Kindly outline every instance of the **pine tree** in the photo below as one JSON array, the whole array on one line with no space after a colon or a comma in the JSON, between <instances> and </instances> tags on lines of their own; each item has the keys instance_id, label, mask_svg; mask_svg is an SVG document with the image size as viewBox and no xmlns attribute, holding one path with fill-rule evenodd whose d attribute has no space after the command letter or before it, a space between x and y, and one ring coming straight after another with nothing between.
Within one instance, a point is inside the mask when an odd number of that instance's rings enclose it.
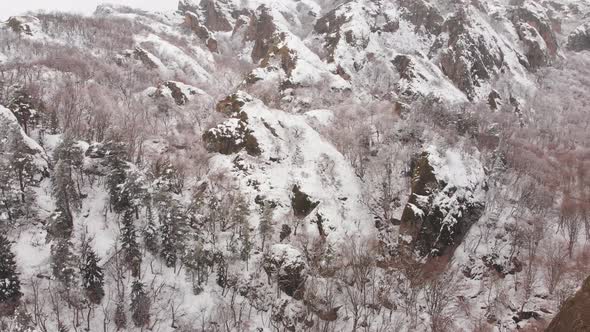
<instances>
[{"instance_id":1,"label":"pine tree","mask_svg":"<svg viewBox=\"0 0 590 332\"><path fill-rule=\"evenodd\" d=\"M134 211L128 209L124 214L122 222L123 226L121 233L122 251L124 256L124 260L128 267L131 268L133 278L134 277L139 277L141 266L142 257L137 240L136 232L135 227L133 220Z\"/></svg>"},{"instance_id":2,"label":"pine tree","mask_svg":"<svg viewBox=\"0 0 590 332\"><path fill-rule=\"evenodd\" d=\"M114 141L110 141L104 145L107 152L105 158L109 171L107 178L107 185L109 192L111 205L116 213L121 213L130 208L132 204L127 191L122 191L121 186L127 181L127 173L129 166L126 160L126 150L125 146L122 142Z\"/></svg>"},{"instance_id":3,"label":"pine tree","mask_svg":"<svg viewBox=\"0 0 590 332\"><path fill-rule=\"evenodd\" d=\"M162 237L160 254L168 267L175 267L179 254L184 252L185 242L188 230L187 217L183 210L181 205L176 200L168 199L167 200L160 202L161 209L160 218L160 233Z\"/></svg>"},{"instance_id":4,"label":"pine tree","mask_svg":"<svg viewBox=\"0 0 590 332\"><path fill-rule=\"evenodd\" d=\"M16 307L22 295L20 291L21 287L14 254L12 253L11 244L5 235L0 234L0 311L0 315L6 314L11 315Z\"/></svg>"},{"instance_id":5,"label":"pine tree","mask_svg":"<svg viewBox=\"0 0 590 332\"><path fill-rule=\"evenodd\" d=\"M20 89L16 91L13 97L8 105L8 107L13 113L22 127L24 131L28 134L31 126L35 123L38 116L35 107L33 97L24 89Z\"/></svg>"},{"instance_id":6,"label":"pine tree","mask_svg":"<svg viewBox=\"0 0 590 332\"><path fill-rule=\"evenodd\" d=\"M81 197L78 185L75 179L74 175L76 171L80 171L83 161L83 154L81 149L77 146L75 141L70 137L66 137L56 149L54 154L55 164L53 178L53 195L56 200L56 205L63 211L71 215L71 210L78 210L81 206Z\"/></svg>"},{"instance_id":7,"label":"pine tree","mask_svg":"<svg viewBox=\"0 0 590 332\"><path fill-rule=\"evenodd\" d=\"M86 250L85 259L85 263L82 270L82 281L86 296L91 303L98 304L101 302L105 294L104 289L104 275L102 269L98 264L99 261L95 252L90 248Z\"/></svg>"},{"instance_id":8,"label":"pine tree","mask_svg":"<svg viewBox=\"0 0 590 332\"><path fill-rule=\"evenodd\" d=\"M166 266L171 268L176 266L177 257L176 245L174 237L174 227L172 219L169 212L162 220L161 225L160 232L162 236L162 243L161 248L160 255L165 262Z\"/></svg>"},{"instance_id":9,"label":"pine tree","mask_svg":"<svg viewBox=\"0 0 590 332\"><path fill-rule=\"evenodd\" d=\"M78 260L73 251L73 246L70 240L66 238L67 239L58 239L58 241L53 243L51 247L51 265L53 274L56 279L63 283L65 287L70 287L74 285L77 277L76 269Z\"/></svg>"},{"instance_id":10,"label":"pine tree","mask_svg":"<svg viewBox=\"0 0 590 332\"><path fill-rule=\"evenodd\" d=\"M66 239L70 238L73 231L73 218L71 212L62 208L58 206L56 210L50 216L47 228L47 241L50 241L54 239Z\"/></svg>"},{"instance_id":11,"label":"pine tree","mask_svg":"<svg viewBox=\"0 0 590 332\"><path fill-rule=\"evenodd\" d=\"M151 302L144 289L144 284L140 281L137 280L133 282L131 293L131 303L130 305L132 313L132 318L136 327L146 326L149 322L150 316Z\"/></svg>"},{"instance_id":12,"label":"pine tree","mask_svg":"<svg viewBox=\"0 0 590 332\"><path fill-rule=\"evenodd\" d=\"M126 315L124 302L121 298L117 303L115 310L114 317L115 326L117 327L117 331L126 329L127 323L127 317Z\"/></svg>"},{"instance_id":13,"label":"pine tree","mask_svg":"<svg viewBox=\"0 0 590 332\"><path fill-rule=\"evenodd\" d=\"M151 206L149 203L146 210L147 224L143 232L144 243L147 250L153 254L157 253L159 250L159 242L158 244L159 233L158 228L155 222Z\"/></svg>"}]
</instances>

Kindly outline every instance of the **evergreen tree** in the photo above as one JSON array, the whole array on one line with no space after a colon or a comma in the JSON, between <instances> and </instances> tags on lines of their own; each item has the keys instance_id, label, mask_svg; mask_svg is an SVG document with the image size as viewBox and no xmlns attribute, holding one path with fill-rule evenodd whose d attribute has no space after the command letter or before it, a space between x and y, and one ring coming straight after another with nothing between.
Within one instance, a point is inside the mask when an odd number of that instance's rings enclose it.
<instances>
[{"instance_id":1,"label":"evergreen tree","mask_svg":"<svg viewBox=\"0 0 590 332\"><path fill-rule=\"evenodd\" d=\"M32 125L37 121L38 115L35 105L33 97L24 89L18 89L14 94L8 105L8 109L10 109L17 119L19 123L23 128L24 132L28 134Z\"/></svg>"},{"instance_id":2,"label":"evergreen tree","mask_svg":"<svg viewBox=\"0 0 590 332\"><path fill-rule=\"evenodd\" d=\"M140 281L137 280L133 282L131 293L131 304L132 318L136 327L140 327L148 325L150 317L151 302L144 289L144 284Z\"/></svg>"},{"instance_id":3,"label":"evergreen tree","mask_svg":"<svg viewBox=\"0 0 590 332\"><path fill-rule=\"evenodd\" d=\"M56 279L63 283L65 287L70 287L74 285L77 277L76 269L78 260L74 253L72 244L70 240L66 238L62 239L59 239L51 245L51 265L53 274Z\"/></svg>"},{"instance_id":4,"label":"evergreen tree","mask_svg":"<svg viewBox=\"0 0 590 332\"><path fill-rule=\"evenodd\" d=\"M271 206L267 201L263 206L262 211L259 227L259 232L262 239L262 248L264 249L266 241L272 234L273 228L273 214L274 210Z\"/></svg>"},{"instance_id":5,"label":"evergreen tree","mask_svg":"<svg viewBox=\"0 0 590 332\"><path fill-rule=\"evenodd\" d=\"M95 252L91 248L87 248L85 255L85 263L82 269L82 281L86 296L91 303L98 304L101 302L105 294L104 289L104 275L102 269L98 264L99 261Z\"/></svg>"},{"instance_id":6,"label":"evergreen tree","mask_svg":"<svg viewBox=\"0 0 590 332\"><path fill-rule=\"evenodd\" d=\"M73 229L73 216L69 210L64 210L62 207L58 206L56 210L51 214L50 219L48 223L47 230L47 240L48 242L54 239L67 239L71 236Z\"/></svg>"},{"instance_id":7,"label":"evergreen tree","mask_svg":"<svg viewBox=\"0 0 590 332\"><path fill-rule=\"evenodd\" d=\"M159 250L159 245L158 241L159 235L158 228L156 224L151 206L151 204L148 204L146 210L147 224L143 232L143 236L145 245L147 250L153 254L157 253Z\"/></svg>"},{"instance_id":8,"label":"evergreen tree","mask_svg":"<svg viewBox=\"0 0 590 332\"><path fill-rule=\"evenodd\" d=\"M136 232L135 227L133 220L133 216L134 214L132 210L127 210L124 214L122 223L123 227L121 233L122 251L124 256L124 260L128 267L131 268L133 278L134 277L139 277L141 265L142 257L137 240Z\"/></svg>"},{"instance_id":9,"label":"evergreen tree","mask_svg":"<svg viewBox=\"0 0 590 332\"><path fill-rule=\"evenodd\" d=\"M5 235L0 234L0 311L0 315L6 314L11 315L16 307L22 295L20 291L21 287L14 254L12 253L11 244Z\"/></svg>"},{"instance_id":10,"label":"evergreen tree","mask_svg":"<svg viewBox=\"0 0 590 332\"><path fill-rule=\"evenodd\" d=\"M160 254L168 267L175 267L179 254L184 252L185 242L188 230L187 217L183 210L182 206L176 200L168 199L167 200L160 202L161 209L160 216L160 233L162 237Z\"/></svg>"},{"instance_id":11,"label":"evergreen tree","mask_svg":"<svg viewBox=\"0 0 590 332\"><path fill-rule=\"evenodd\" d=\"M126 315L124 302L121 298L117 303L115 310L114 317L115 326L117 327L117 331L126 329L127 323L127 317Z\"/></svg>"},{"instance_id":12,"label":"evergreen tree","mask_svg":"<svg viewBox=\"0 0 590 332\"><path fill-rule=\"evenodd\" d=\"M184 179L182 175L174 165L167 159L158 159L153 166L153 171L155 179L154 183L157 189L161 192L180 194L182 191L184 184Z\"/></svg>"},{"instance_id":13,"label":"evergreen tree","mask_svg":"<svg viewBox=\"0 0 590 332\"><path fill-rule=\"evenodd\" d=\"M81 171L83 160L83 153L81 149L71 137L66 137L56 149L54 156L55 164L53 178L53 195L56 200L56 204L62 211L66 211L66 213L71 214L71 210L78 210L81 206L81 196L78 184L75 178L75 173Z\"/></svg>"},{"instance_id":14,"label":"evergreen tree","mask_svg":"<svg viewBox=\"0 0 590 332\"><path fill-rule=\"evenodd\" d=\"M121 186L127 181L127 172L129 168L129 164L126 160L126 146L121 142L114 140L106 143L104 147L106 151L105 159L106 163L109 168L109 172L107 178L107 185L109 192L111 206L116 213L121 213L130 208L131 206L131 198L128 196L129 192L121 190Z\"/></svg>"}]
</instances>

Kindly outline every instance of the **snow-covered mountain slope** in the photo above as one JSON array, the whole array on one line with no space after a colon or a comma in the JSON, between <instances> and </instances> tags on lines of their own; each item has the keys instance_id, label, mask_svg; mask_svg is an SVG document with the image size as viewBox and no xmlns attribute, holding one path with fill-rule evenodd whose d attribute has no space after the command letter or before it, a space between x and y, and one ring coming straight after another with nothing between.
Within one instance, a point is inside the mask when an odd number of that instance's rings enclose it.
<instances>
[{"instance_id":1,"label":"snow-covered mountain slope","mask_svg":"<svg viewBox=\"0 0 590 332\"><path fill-rule=\"evenodd\" d=\"M589 129L590 3L573 0L181 0L175 13L153 13L117 5L100 5L92 17L50 12L14 17L0 25L0 202L0 330L14 332L93 331L485 331L542 330L555 315L560 325L562 305L590 273L588 203Z\"/></svg>"}]
</instances>

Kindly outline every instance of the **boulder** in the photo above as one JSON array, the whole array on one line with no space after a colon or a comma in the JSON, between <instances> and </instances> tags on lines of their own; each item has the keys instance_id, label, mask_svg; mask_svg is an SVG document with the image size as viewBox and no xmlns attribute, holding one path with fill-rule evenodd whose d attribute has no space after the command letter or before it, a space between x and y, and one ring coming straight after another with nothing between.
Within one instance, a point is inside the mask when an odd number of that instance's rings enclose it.
<instances>
[{"instance_id":1,"label":"boulder","mask_svg":"<svg viewBox=\"0 0 590 332\"><path fill-rule=\"evenodd\" d=\"M13 32L30 36L33 36L40 28L40 22L38 18L33 16L14 16L9 18L6 24Z\"/></svg>"},{"instance_id":2,"label":"boulder","mask_svg":"<svg viewBox=\"0 0 590 332\"><path fill-rule=\"evenodd\" d=\"M307 266L304 255L299 250L288 244L274 244L264 256L263 261L263 267L270 280L275 280L282 291L295 299L300 300L303 298L305 282L307 278L306 272Z\"/></svg>"},{"instance_id":3,"label":"boulder","mask_svg":"<svg viewBox=\"0 0 590 332\"><path fill-rule=\"evenodd\" d=\"M252 132L248 127L247 122L237 118L232 118L210 129L203 134L203 139L206 143L206 147L209 152L216 152L227 155L237 153L243 149L245 149L249 155L258 156L261 152L256 137L252 136Z\"/></svg>"},{"instance_id":4,"label":"boulder","mask_svg":"<svg viewBox=\"0 0 590 332\"><path fill-rule=\"evenodd\" d=\"M208 29L212 31L232 31L233 28L230 22L230 12L228 0L201 0L199 4L194 3L192 0L180 0L178 6L178 10L181 14L185 14L186 12L199 13L202 17L203 25Z\"/></svg>"},{"instance_id":5,"label":"boulder","mask_svg":"<svg viewBox=\"0 0 590 332\"><path fill-rule=\"evenodd\" d=\"M215 53L218 52L217 44L217 40L213 36L213 35L207 27L201 23L198 16L194 12L187 11L185 14L184 25L189 29L196 34L203 43L207 46L210 51Z\"/></svg>"},{"instance_id":6,"label":"boulder","mask_svg":"<svg viewBox=\"0 0 590 332\"><path fill-rule=\"evenodd\" d=\"M400 235L402 244L407 245L421 256L439 256L451 254L467 232L473 223L477 221L483 213L484 205L483 191L485 187L485 174L482 166L477 159L454 150L448 150L443 154L439 153L432 145L412 162L411 169L412 176L411 187L411 194L405 207L401 218Z\"/></svg>"},{"instance_id":7,"label":"boulder","mask_svg":"<svg viewBox=\"0 0 590 332\"><path fill-rule=\"evenodd\" d=\"M302 189L297 185L295 185L292 190L292 196L291 200L292 204L292 208L295 216L299 218L304 218L310 214L319 204L319 201L313 201L310 196L300 190Z\"/></svg>"},{"instance_id":8,"label":"boulder","mask_svg":"<svg viewBox=\"0 0 590 332\"><path fill-rule=\"evenodd\" d=\"M180 82L174 81L165 81L157 86L154 91L149 93L149 97L159 98L170 97L178 106L182 106L188 103L194 96L199 95L205 95L205 92L197 88Z\"/></svg>"},{"instance_id":9,"label":"boulder","mask_svg":"<svg viewBox=\"0 0 590 332\"><path fill-rule=\"evenodd\" d=\"M313 326L313 321L307 319L307 309L302 302L287 298L278 298L272 306L271 315L271 319L279 326L285 328L280 330L292 332L307 330Z\"/></svg>"},{"instance_id":10,"label":"boulder","mask_svg":"<svg viewBox=\"0 0 590 332\"><path fill-rule=\"evenodd\" d=\"M568 38L567 49L577 52L586 50L590 50L590 22L577 27L569 36Z\"/></svg>"},{"instance_id":11,"label":"boulder","mask_svg":"<svg viewBox=\"0 0 590 332\"><path fill-rule=\"evenodd\" d=\"M578 332L586 332L590 331L590 277L588 277L582 285L581 289L572 297L563 304L559 312L553 319L545 332L563 332L567 331Z\"/></svg>"}]
</instances>

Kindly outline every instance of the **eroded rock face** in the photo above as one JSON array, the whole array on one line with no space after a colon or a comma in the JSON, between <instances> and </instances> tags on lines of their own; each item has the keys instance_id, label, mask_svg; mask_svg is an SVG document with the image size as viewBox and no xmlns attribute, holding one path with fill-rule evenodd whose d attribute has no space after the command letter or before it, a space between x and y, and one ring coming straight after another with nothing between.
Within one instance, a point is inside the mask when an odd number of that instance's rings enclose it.
<instances>
[{"instance_id":1,"label":"eroded rock face","mask_svg":"<svg viewBox=\"0 0 590 332\"><path fill-rule=\"evenodd\" d=\"M470 26L471 24L468 18L469 14L466 10L461 10L445 22L444 31L448 33L448 40L446 40L446 49L443 49L440 56L440 65L444 74L452 80L454 84L472 100L476 97L476 88L480 86L481 81L485 81L490 79L494 73L498 72L503 65L504 60L504 56L503 52L496 42L488 39ZM445 41L440 37L433 47L432 52L444 45Z\"/></svg>"},{"instance_id":2,"label":"eroded rock face","mask_svg":"<svg viewBox=\"0 0 590 332\"><path fill-rule=\"evenodd\" d=\"M569 34L567 48L573 51L580 52L578 51L590 50L590 22L577 27L570 35Z\"/></svg>"},{"instance_id":3,"label":"eroded rock face","mask_svg":"<svg viewBox=\"0 0 590 332\"><path fill-rule=\"evenodd\" d=\"M533 1L526 1L520 0L515 2L515 6L511 13L511 18L519 37L524 44L525 48L525 54L527 58L529 69L534 70L550 63L557 54L558 46L551 19L547 16L546 11L542 6Z\"/></svg>"},{"instance_id":4,"label":"eroded rock face","mask_svg":"<svg viewBox=\"0 0 590 332\"><path fill-rule=\"evenodd\" d=\"M569 299L563 304L559 313L554 318L545 332L554 332L577 331L581 332L586 331L590 331L590 277L588 277L583 284L581 288L573 297Z\"/></svg>"},{"instance_id":5,"label":"eroded rock face","mask_svg":"<svg viewBox=\"0 0 590 332\"><path fill-rule=\"evenodd\" d=\"M49 176L50 165L48 156L46 155L45 150L25 133L14 114L8 109L0 105L0 158L4 158L3 160L11 161L13 167L22 167L23 181L34 183L38 183L45 178Z\"/></svg>"},{"instance_id":6,"label":"eroded rock face","mask_svg":"<svg viewBox=\"0 0 590 332\"><path fill-rule=\"evenodd\" d=\"M173 81L166 81L159 84L155 91L149 95L152 97L160 98L165 97L171 97L178 106L182 106L188 103L193 97L197 95L204 94L202 90L196 88L179 82Z\"/></svg>"},{"instance_id":7,"label":"eroded rock face","mask_svg":"<svg viewBox=\"0 0 590 332\"><path fill-rule=\"evenodd\" d=\"M153 57L154 56L144 49L139 46L132 50L126 50L121 53L115 60L118 66L123 66L130 59L134 59L139 61L145 66L150 69L157 69L158 65Z\"/></svg>"},{"instance_id":8,"label":"eroded rock face","mask_svg":"<svg viewBox=\"0 0 590 332\"><path fill-rule=\"evenodd\" d=\"M241 107L252 99L248 96L241 93L237 93L227 97L218 103L217 111L231 118L203 133L203 139L206 144L206 148L211 152L216 152L227 155L233 154L245 149L247 153L253 156L259 156L261 153L257 138L253 135L253 131L248 126L248 117L246 113L241 111Z\"/></svg>"},{"instance_id":9,"label":"eroded rock face","mask_svg":"<svg viewBox=\"0 0 590 332\"><path fill-rule=\"evenodd\" d=\"M331 11L319 19L317 21L314 27L314 31L318 34L325 35L326 42L325 47L328 53L328 61L333 63L334 59L334 53L337 46L342 36L341 35L340 30L343 24L347 23L347 18L343 15L339 15L336 9Z\"/></svg>"},{"instance_id":10,"label":"eroded rock face","mask_svg":"<svg viewBox=\"0 0 590 332\"><path fill-rule=\"evenodd\" d=\"M233 28L229 20L228 13L221 7L227 7L228 3L226 0L201 0L198 5L191 0L180 0L178 7L178 11L184 14L187 12L198 13L202 13L203 19L203 26L212 31L231 31Z\"/></svg>"},{"instance_id":11,"label":"eroded rock face","mask_svg":"<svg viewBox=\"0 0 590 332\"><path fill-rule=\"evenodd\" d=\"M319 201L313 201L306 193L302 192L299 186L295 185L292 190L293 195L292 196L292 208L295 216L300 218L304 218L307 216L319 205Z\"/></svg>"},{"instance_id":12,"label":"eroded rock face","mask_svg":"<svg viewBox=\"0 0 590 332\"><path fill-rule=\"evenodd\" d=\"M12 31L19 34L23 34L33 36L35 31L39 29L40 24L39 19L33 16L15 16L9 18L7 22L8 27L12 28Z\"/></svg>"},{"instance_id":13,"label":"eroded rock face","mask_svg":"<svg viewBox=\"0 0 590 332\"><path fill-rule=\"evenodd\" d=\"M436 35L440 34L444 23L444 19L436 8L426 1L420 0L399 0L399 4L402 9L402 17L412 23L418 28L423 27L425 31L431 34Z\"/></svg>"},{"instance_id":14,"label":"eroded rock face","mask_svg":"<svg viewBox=\"0 0 590 332\"><path fill-rule=\"evenodd\" d=\"M412 169L412 193L402 214L400 230L402 242L408 245L422 256L438 256L450 254L460 242L473 223L477 221L482 214L484 206L483 197L483 188L485 188L485 177L482 165L473 157L460 155L458 151L448 150L442 155L434 147L430 147L413 162Z\"/></svg>"},{"instance_id":15,"label":"eroded rock face","mask_svg":"<svg viewBox=\"0 0 590 332\"><path fill-rule=\"evenodd\" d=\"M306 271L307 266L303 254L293 246L286 244L274 244L264 256L263 267L269 278L276 279L280 289L288 295L298 300L303 298L305 282L307 278Z\"/></svg>"},{"instance_id":16,"label":"eroded rock face","mask_svg":"<svg viewBox=\"0 0 590 332\"><path fill-rule=\"evenodd\" d=\"M248 127L247 122L237 118L232 118L203 133L203 140L205 141L207 150L211 152L216 152L227 155L237 153L243 149L244 149L251 155L257 156L261 153L256 137L252 136L252 132Z\"/></svg>"},{"instance_id":17,"label":"eroded rock face","mask_svg":"<svg viewBox=\"0 0 590 332\"><path fill-rule=\"evenodd\" d=\"M195 33L199 38L208 48L212 52L218 52L217 45L217 40L213 36L207 27L201 23L198 16L194 12L187 11L185 14L185 23L184 21L185 26Z\"/></svg>"},{"instance_id":18,"label":"eroded rock face","mask_svg":"<svg viewBox=\"0 0 590 332\"><path fill-rule=\"evenodd\" d=\"M263 5L264 6L259 7L254 17L251 18L246 34L246 40L250 41L254 41L254 46L251 55L253 62L256 63L268 55L273 45L277 44L277 36L275 36L276 28L270 9Z\"/></svg>"}]
</instances>

